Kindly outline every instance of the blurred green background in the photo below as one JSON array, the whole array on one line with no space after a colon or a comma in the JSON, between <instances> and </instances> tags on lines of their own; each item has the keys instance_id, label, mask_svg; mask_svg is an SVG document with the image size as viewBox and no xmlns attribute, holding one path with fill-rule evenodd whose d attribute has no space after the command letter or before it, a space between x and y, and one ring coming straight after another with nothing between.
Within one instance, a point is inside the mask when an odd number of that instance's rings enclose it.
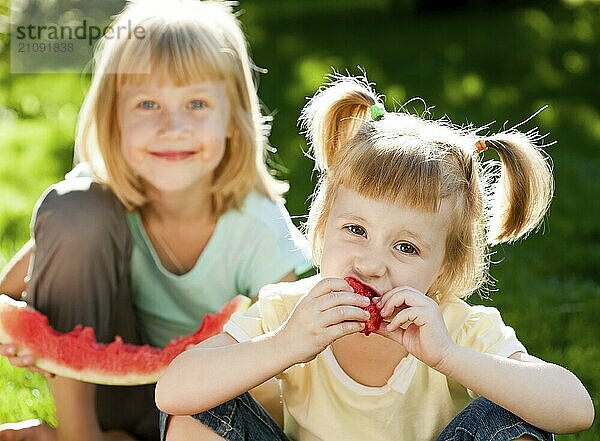
<instances>
[{"instance_id":1,"label":"blurred green background","mask_svg":"<svg viewBox=\"0 0 600 441\"><path fill-rule=\"evenodd\" d=\"M254 61L269 72L260 76L259 92L266 111L274 116L271 142L279 150L272 157L281 176L291 184L287 207L298 223L304 220L315 180L311 161L302 154L307 148L295 125L299 110L333 69L358 74L360 65L385 96L387 109L394 109L415 95L423 98L436 118L448 115L454 122L481 125L494 121L492 131L521 122L545 104L551 107L522 129L538 126L558 143L548 149L554 163L556 195L543 229L523 243L495 248L492 276L497 280L487 304L497 306L532 354L573 370L585 384L597 405L600 399L600 182L598 176L600 153L600 2L579 0L543 2L454 0L449 2L398 0L301 1L241 0L242 20L252 47ZM28 238L28 224L34 203L44 188L62 178L71 167L73 135L78 109L89 80L85 76L72 74L10 74L7 20L2 19L0 45L0 268ZM0 423L35 417L54 424L53 408L43 379L24 370L14 370L0 359ZM596 422L591 430L580 434L557 437L561 440L600 440L600 423ZM0 0L0 14L7 15L10 8L6 0ZM407 109L422 112L424 106L414 101ZM477 296L471 297L472 303L484 302Z\"/></svg>"}]
</instances>

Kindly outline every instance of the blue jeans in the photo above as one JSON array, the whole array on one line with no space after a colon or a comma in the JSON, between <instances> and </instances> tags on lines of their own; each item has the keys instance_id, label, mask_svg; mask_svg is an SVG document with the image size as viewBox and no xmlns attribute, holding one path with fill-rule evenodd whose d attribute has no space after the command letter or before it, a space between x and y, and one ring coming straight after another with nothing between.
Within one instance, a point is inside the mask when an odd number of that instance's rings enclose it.
<instances>
[{"instance_id":1,"label":"blue jeans","mask_svg":"<svg viewBox=\"0 0 600 441\"><path fill-rule=\"evenodd\" d=\"M554 439L553 435L529 424L520 418L485 398L478 398L457 415L438 437L436 441L509 441L528 434L538 441L550 441ZM249 393L245 393L240 396L207 411L191 416L206 426L228 441L290 441L279 427ZM165 429L168 416L162 412L159 421L161 436L161 441L165 440Z\"/></svg>"}]
</instances>

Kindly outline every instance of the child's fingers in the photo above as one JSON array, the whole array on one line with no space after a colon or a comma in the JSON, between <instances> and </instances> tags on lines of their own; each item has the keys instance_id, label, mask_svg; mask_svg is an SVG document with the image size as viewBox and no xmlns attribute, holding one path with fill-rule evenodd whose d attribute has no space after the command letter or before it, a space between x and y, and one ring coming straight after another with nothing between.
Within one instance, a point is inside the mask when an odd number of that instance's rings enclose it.
<instances>
[{"instance_id":1,"label":"child's fingers","mask_svg":"<svg viewBox=\"0 0 600 441\"><path fill-rule=\"evenodd\" d=\"M7 357L11 357L15 355L16 355L17 349L16 351L16 346L13 344L0 344L0 355Z\"/></svg>"},{"instance_id":2,"label":"child's fingers","mask_svg":"<svg viewBox=\"0 0 600 441\"><path fill-rule=\"evenodd\" d=\"M409 308L409 306L405 304L404 304L399 307L397 307L393 308L391 313L387 313L384 315L380 313L380 316L381 314L383 320L386 324L391 322L396 316L398 313L405 309Z\"/></svg>"},{"instance_id":3,"label":"child's fingers","mask_svg":"<svg viewBox=\"0 0 600 441\"><path fill-rule=\"evenodd\" d=\"M9 361L13 366L18 367L22 367L31 368L34 366L35 360L34 356L28 349L24 348L19 349L14 345L6 345L5 352L7 352L7 357Z\"/></svg>"},{"instance_id":4,"label":"child's fingers","mask_svg":"<svg viewBox=\"0 0 600 441\"><path fill-rule=\"evenodd\" d=\"M17 367L21 367L32 368L34 364L34 360L33 356L29 354L24 354L26 355L14 356L9 358L10 363L14 366Z\"/></svg>"},{"instance_id":5,"label":"child's fingers","mask_svg":"<svg viewBox=\"0 0 600 441\"><path fill-rule=\"evenodd\" d=\"M421 327L424 323L424 317L427 311L425 307L410 307L399 312L390 323L386 326L386 330L392 332L401 328L406 329L410 324L414 324Z\"/></svg>"},{"instance_id":6,"label":"child's fingers","mask_svg":"<svg viewBox=\"0 0 600 441\"><path fill-rule=\"evenodd\" d=\"M15 367L26 368L33 372L41 374L49 378L52 378L56 375L45 370L39 368L35 366L35 360L32 354L25 353L18 356L12 356L8 357L10 363Z\"/></svg>"},{"instance_id":7,"label":"child's fingers","mask_svg":"<svg viewBox=\"0 0 600 441\"><path fill-rule=\"evenodd\" d=\"M319 299L319 310L324 311L334 307L344 305L362 307L367 307L370 303L369 298L353 292L339 291L334 291L320 297Z\"/></svg>"},{"instance_id":8,"label":"child's fingers","mask_svg":"<svg viewBox=\"0 0 600 441\"><path fill-rule=\"evenodd\" d=\"M396 295L401 292L410 290L414 289L409 286L399 286L401 287L397 287L390 290L385 293L378 299L380 303L385 304L388 300Z\"/></svg>"},{"instance_id":9,"label":"child's fingers","mask_svg":"<svg viewBox=\"0 0 600 441\"><path fill-rule=\"evenodd\" d=\"M343 291L352 292L352 290L348 283L342 279L336 278L325 278L318 282L309 293L310 297L315 298L332 293L330 292Z\"/></svg>"},{"instance_id":10,"label":"child's fingers","mask_svg":"<svg viewBox=\"0 0 600 441\"><path fill-rule=\"evenodd\" d=\"M44 375L47 377L54 377L54 374L38 368L34 366L35 360L33 355L25 350L23 350L17 355L18 351L16 345L12 344L5 344L0 346L0 355L7 357L9 361L14 367L23 368L27 368L33 372L39 373Z\"/></svg>"},{"instance_id":11,"label":"child's fingers","mask_svg":"<svg viewBox=\"0 0 600 441\"><path fill-rule=\"evenodd\" d=\"M364 322L351 321L347 321L336 324L330 326L326 328L327 337L330 341L334 341L342 337L359 332L363 330L365 325Z\"/></svg>"},{"instance_id":12,"label":"child's fingers","mask_svg":"<svg viewBox=\"0 0 600 441\"><path fill-rule=\"evenodd\" d=\"M399 303L403 299L402 294L408 287L399 287L391 290L385 293L379 298L375 299L375 304L381 309L393 299L395 304Z\"/></svg>"},{"instance_id":13,"label":"child's fingers","mask_svg":"<svg viewBox=\"0 0 600 441\"><path fill-rule=\"evenodd\" d=\"M369 312L357 307L351 306L337 306L323 312L323 326L329 326L346 321L364 321L368 320L370 316Z\"/></svg>"},{"instance_id":14,"label":"child's fingers","mask_svg":"<svg viewBox=\"0 0 600 441\"><path fill-rule=\"evenodd\" d=\"M405 329L401 328L396 329L392 331L388 330L386 325L384 325L379 327L379 329L375 330L374 333L378 334L391 339L393 340L401 343Z\"/></svg>"},{"instance_id":15,"label":"child's fingers","mask_svg":"<svg viewBox=\"0 0 600 441\"><path fill-rule=\"evenodd\" d=\"M421 306L425 306L430 299L424 294L417 290L409 287L400 287L392 290L384 295L376 304L380 309L380 313L383 317L387 317L393 313L395 308L401 307L405 305L408 307Z\"/></svg>"}]
</instances>

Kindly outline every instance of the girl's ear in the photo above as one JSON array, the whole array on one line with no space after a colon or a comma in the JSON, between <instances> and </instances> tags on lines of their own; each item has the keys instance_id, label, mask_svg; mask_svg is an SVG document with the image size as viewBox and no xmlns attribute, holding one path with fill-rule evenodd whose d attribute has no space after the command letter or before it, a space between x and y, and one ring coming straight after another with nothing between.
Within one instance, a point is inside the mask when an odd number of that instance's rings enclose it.
<instances>
[{"instance_id":1,"label":"girl's ear","mask_svg":"<svg viewBox=\"0 0 600 441\"><path fill-rule=\"evenodd\" d=\"M440 303L442 296L439 290L447 282L448 274L448 263L445 257L433 281L427 290L426 295L434 300L438 303Z\"/></svg>"},{"instance_id":2,"label":"girl's ear","mask_svg":"<svg viewBox=\"0 0 600 441\"><path fill-rule=\"evenodd\" d=\"M228 121L226 130L225 135L226 139L231 140L232 140L237 133L237 126L231 109L230 108L229 115L229 121Z\"/></svg>"},{"instance_id":3,"label":"girl's ear","mask_svg":"<svg viewBox=\"0 0 600 441\"><path fill-rule=\"evenodd\" d=\"M234 137L235 131L236 130L234 125L232 121L230 119L226 132L226 138L230 140Z\"/></svg>"}]
</instances>

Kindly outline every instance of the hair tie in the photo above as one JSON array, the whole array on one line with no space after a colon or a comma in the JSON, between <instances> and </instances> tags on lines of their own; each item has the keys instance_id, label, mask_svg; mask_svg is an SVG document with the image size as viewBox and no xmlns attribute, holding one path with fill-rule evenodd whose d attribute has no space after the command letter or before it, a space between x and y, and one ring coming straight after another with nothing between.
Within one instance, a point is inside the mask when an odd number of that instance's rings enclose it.
<instances>
[{"instance_id":1,"label":"hair tie","mask_svg":"<svg viewBox=\"0 0 600 441\"><path fill-rule=\"evenodd\" d=\"M478 140L475 144L476 147L475 154L479 154L483 152L488 149L486 142L483 140Z\"/></svg>"},{"instance_id":2,"label":"hair tie","mask_svg":"<svg viewBox=\"0 0 600 441\"><path fill-rule=\"evenodd\" d=\"M382 119L385 116L386 112L385 107L380 103L376 103L372 105L371 105L370 109L371 117L373 121L378 121Z\"/></svg>"}]
</instances>

